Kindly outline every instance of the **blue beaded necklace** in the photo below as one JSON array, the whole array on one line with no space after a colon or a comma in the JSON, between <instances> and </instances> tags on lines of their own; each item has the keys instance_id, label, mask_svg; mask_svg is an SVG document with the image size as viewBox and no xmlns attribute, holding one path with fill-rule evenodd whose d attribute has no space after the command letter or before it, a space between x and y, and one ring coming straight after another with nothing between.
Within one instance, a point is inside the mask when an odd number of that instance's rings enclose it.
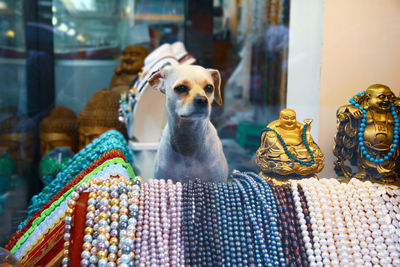
<instances>
[{"instance_id":1,"label":"blue beaded necklace","mask_svg":"<svg viewBox=\"0 0 400 267\"><path fill-rule=\"evenodd\" d=\"M268 243L269 250L271 254L274 266L286 266L283 250L282 246L281 237L279 233L278 222L278 218L277 213L278 213L276 201L272 190L270 185L262 178L254 173L246 172L245 174L250 178L249 180L261 200L263 209L264 220L267 236L266 240Z\"/></svg>"},{"instance_id":2,"label":"blue beaded necklace","mask_svg":"<svg viewBox=\"0 0 400 267\"><path fill-rule=\"evenodd\" d=\"M272 129L267 127L264 131L270 131L274 132L281 143L285 151L285 152L289 157L290 158L296 162L297 162L302 165L308 166L312 166L313 165L315 161L313 153L310 148L308 143L306 139L306 132L308 125L304 125L302 133L302 140L311 158L311 160L309 161L304 161L297 158L289 151L286 144L283 139L276 130Z\"/></svg>"},{"instance_id":3,"label":"blue beaded necklace","mask_svg":"<svg viewBox=\"0 0 400 267\"><path fill-rule=\"evenodd\" d=\"M390 108L392 116L395 122L394 125L394 130L393 143L387 155L382 158L375 158L369 154L366 148L364 143L365 139L364 134L365 130L367 113L367 109L363 107L352 97L349 101L352 105L360 109L363 113L359 130L358 131L358 137L360 149L362 153L369 161L377 163L382 163L388 160L392 156L396 149L398 145L399 139L399 126L400 126L398 117L393 103L391 103L391 108ZM358 98L366 94L366 90L362 92L357 94Z\"/></svg>"}]
</instances>

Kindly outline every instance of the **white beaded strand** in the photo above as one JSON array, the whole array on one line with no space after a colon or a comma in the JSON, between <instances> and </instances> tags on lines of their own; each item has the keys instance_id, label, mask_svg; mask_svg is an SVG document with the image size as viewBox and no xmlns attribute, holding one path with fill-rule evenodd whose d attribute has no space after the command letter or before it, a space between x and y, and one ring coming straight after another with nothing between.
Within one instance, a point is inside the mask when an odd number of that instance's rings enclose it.
<instances>
[{"instance_id":1,"label":"white beaded strand","mask_svg":"<svg viewBox=\"0 0 400 267\"><path fill-rule=\"evenodd\" d=\"M301 204L300 200L300 196L297 187L298 185L296 181L291 181L291 185L296 212L296 214L299 220L300 224L300 228L302 231L303 240L306 248L306 251L310 267L313 267L318 266L318 267L322 266L322 261L320 255L318 258L315 256L311 241L307 227L305 218ZM319 244L318 240L314 240L314 249L319 247L315 244ZM306 202L308 202L310 214L311 214L311 209L313 209L312 206L309 201ZM304 186L303 189L304 191Z\"/></svg>"}]
</instances>

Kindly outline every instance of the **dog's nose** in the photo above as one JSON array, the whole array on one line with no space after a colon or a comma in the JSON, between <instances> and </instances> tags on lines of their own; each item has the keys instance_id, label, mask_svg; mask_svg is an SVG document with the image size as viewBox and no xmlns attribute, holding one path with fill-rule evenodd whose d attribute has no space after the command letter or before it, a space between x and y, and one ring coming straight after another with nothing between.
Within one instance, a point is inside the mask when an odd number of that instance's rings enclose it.
<instances>
[{"instance_id":1,"label":"dog's nose","mask_svg":"<svg viewBox=\"0 0 400 267\"><path fill-rule=\"evenodd\" d=\"M194 99L194 103L199 106L204 106L208 105L208 100L206 96L204 96L198 95L200 96L196 96Z\"/></svg>"}]
</instances>

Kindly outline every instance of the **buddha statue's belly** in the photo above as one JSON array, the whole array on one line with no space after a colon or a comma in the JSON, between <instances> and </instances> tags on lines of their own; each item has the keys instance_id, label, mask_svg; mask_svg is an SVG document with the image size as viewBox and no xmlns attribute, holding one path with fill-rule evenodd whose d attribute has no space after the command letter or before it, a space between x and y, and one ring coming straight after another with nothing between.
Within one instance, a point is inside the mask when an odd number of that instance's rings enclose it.
<instances>
[{"instance_id":1,"label":"buddha statue's belly","mask_svg":"<svg viewBox=\"0 0 400 267\"><path fill-rule=\"evenodd\" d=\"M375 148L379 150L383 149L381 150L389 149L393 141L393 135L394 127L393 123L388 123L378 122L374 124L369 124L365 127L364 136L365 140L370 146Z\"/></svg>"}]
</instances>

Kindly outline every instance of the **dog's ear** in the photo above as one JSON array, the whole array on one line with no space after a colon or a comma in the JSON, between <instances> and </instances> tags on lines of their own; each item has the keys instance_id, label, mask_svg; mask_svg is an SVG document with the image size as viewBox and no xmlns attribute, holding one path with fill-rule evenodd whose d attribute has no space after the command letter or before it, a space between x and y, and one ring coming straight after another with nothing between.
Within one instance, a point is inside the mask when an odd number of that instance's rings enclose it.
<instances>
[{"instance_id":1,"label":"dog's ear","mask_svg":"<svg viewBox=\"0 0 400 267\"><path fill-rule=\"evenodd\" d=\"M215 69L207 69L210 73L213 80L214 86L214 100L217 104L221 106L222 104L222 99L220 86L221 84L221 79L219 71Z\"/></svg>"},{"instance_id":2,"label":"dog's ear","mask_svg":"<svg viewBox=\"0 0 400 267\"><path fill-rule=\"evenodd\" d=\"M161 92L165 94L165 89L163 85L166 75L170 68L166 67L152 75L149 79L148 82L150 85L151 86L155 88L160 90Z\"/></svg>"}]
</instances>

